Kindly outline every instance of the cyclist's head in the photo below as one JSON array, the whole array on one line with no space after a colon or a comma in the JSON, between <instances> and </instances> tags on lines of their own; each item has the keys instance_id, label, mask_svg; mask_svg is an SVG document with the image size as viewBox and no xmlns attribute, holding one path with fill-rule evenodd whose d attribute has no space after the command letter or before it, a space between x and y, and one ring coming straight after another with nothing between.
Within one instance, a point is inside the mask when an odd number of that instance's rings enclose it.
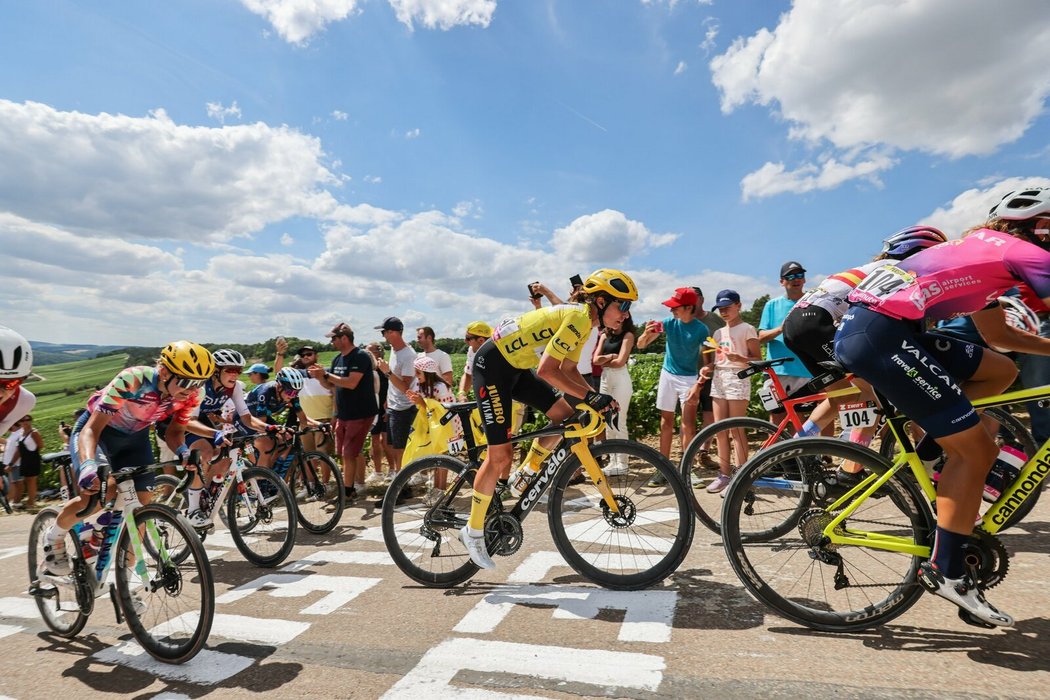
<instances>
[{"instance_id":1,"label":"cyclist's head","mask_svg":"<svg viewBox=\"0 0 1050 700\"><path fill-rule=\"evenodd\" d=\"M242 354L235 350L229 349L219 349L212 353L216 368L215 376L219 383L224 383L229 388L233 388L234 383L243 371L246 363Z\"/></svg>"},{"instance_id":2,"label":"cyclist's head","mask_svg":"<svg viewBox=\"0 0 1050 700\"><path fill-rule=\"evenodd\" d=\"M939 230L931 226L915 225L904 229L886 238L883 242L883 247L879 259L891 259L902 260L920 251L946 241L947 237Z\"/></svg>"},{"instance_id":3,"label":"cyclist's head","mask_svg":"<svg viewBox=\"0 0 1050 700\"><path fill-rule=\"evenodd\" d=\"M1011 234L1045 248L1050 247L1050 188L1030 188L1008 193L995 205L990 209L988 220L984 227Z\"/></svg>"},{"instance_id":4,"label":"cyclist's head","mask_svg":"<svg viewBox=\"0 0 1050 700\"><path fill-rule=\"evenodd\" d=\"M26 378L31 372L33 364L33 353L29 342L19 333L9 328L0 326L0 382L16 387L20 384L19 380ZM0 389L4 388L1 383Z\"/></svg>"},{"instance_id":5,"label":"cyclist's head","mask_svg":"<svg viewBox=\"0 0 1050 700\"><path fill-rule=\"evenodd\" d=\"M633 302L638 300L638 292L635 284L631 277L621 270L602 268L593 272L584 279L580 292L582 296L582 301L592 304L598 310L599 326L605 328L605 314L610 308L615 307L618 314L613 323L618 324L627 316ZM603 300L600 305L597 300Z\"/></svg>"},{"instance_id":6,"label":"cyclist's head","mask_svg":"<svg viewBox=\"0 0 1050 700\"><path fill-rule=\"evenodd\" d=\"M297 394L303 387L304 381L302 374L296 369L289 367L285 367L278 372L275 378L278 388L288 393L293 393Z\"/></svg>"},{"instance_id":7,"label":"cyclist's head","mask_svg":"<svg viewBox=\"0 0 1050 700\"><path fill-rule=\"evenodd\" d=\"M160 353L159 364L171 372L179 388L186 389L193 389L199 387L215 373L215 363L210 352L202 346L186 340L180 340L166 345Z\"/></svg>"}]
</instances>

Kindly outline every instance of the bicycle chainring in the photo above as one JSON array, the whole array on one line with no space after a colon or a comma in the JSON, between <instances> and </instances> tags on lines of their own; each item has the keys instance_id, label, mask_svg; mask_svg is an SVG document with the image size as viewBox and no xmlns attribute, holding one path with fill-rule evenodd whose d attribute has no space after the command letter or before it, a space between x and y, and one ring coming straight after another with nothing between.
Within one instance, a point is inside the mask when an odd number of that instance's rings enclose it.
<instances>
[{"instance_id":1,"label":"bicycle chainring","mask_svg":"<svg viewBox=\"0 0 1050 700\"><path fill-rule=\"evenodd\" d=\"M999 538L982 530L975 530L964 546L964 559L967 570L972 574L980 590L987 590L996 586L1004 580L1009 570L1009 554Z\"/></svg>"},{"instance_id":2,"label":"bicycle chainring","mask_svg":"<svg viewBox=\"0 0 1050 700\"><path fill-rule=\"evenodd\" d=\"M631 499L622 494L613 496L619 509L619 513L614 513L609 507L603 499L602 504L603 517L612 528L621 529L629 527L634 523L637 516L637 508Z\"/></svg>"},{"instance_id":3,"label":"bicycle chainring","mask_svg":"<svg viewBox=\"0 0 1050 700\"><path fill-rule=\"evenodd\" d=\"M799 521L798 528L803 541L810 547L828 551L835 551L839 546L826 541L824 530L835 516L822 508L815 508L809 510L802 515Z\"/></svg>"},{"instance_id":4,"label":"bicycle chainring","mask_svg":"<svg viewBox=\"0 0 1050 700\"><path fill-rule=\"evenodd\" d=\"M496 515L490 515L485 524L485 538L490 553L495 555L504 556L512 555L518 551L523 543L523 533L520 522L514 517L508 513L500 513Z\"/></svg>"}]
</instances>

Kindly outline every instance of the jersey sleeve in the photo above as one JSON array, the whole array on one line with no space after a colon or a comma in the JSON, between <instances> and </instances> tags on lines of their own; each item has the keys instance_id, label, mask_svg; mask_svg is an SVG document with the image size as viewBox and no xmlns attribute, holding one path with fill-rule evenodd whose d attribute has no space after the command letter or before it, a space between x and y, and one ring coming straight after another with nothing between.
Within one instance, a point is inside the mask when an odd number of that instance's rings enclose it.
<instances>
[{"instance_id":1,"label":"jersey sleeve","mask_svg":"<svg viewBox=\"0 0 1050 700\"><path fill-rule=\"evenodd\" d=\"M233 394L231 398L233 402L236 415L241 416L250 413L245 397L244 386L243 382L237 381L234 388Z\"/></svg>"},{"instance_id":2,"label":"jersey sleeve","mask_svg":"<svg viewBox=\"0 0 1050 700\"><path fill-rule=\"evenodd\" d=\"M32 411L36 404L36 396L23 387L19 387L19 396L13 409L0 422L0 436L9 430L12 425L17 421Z\"/></svg>"},{"instance_id":3,"label":"jersey sleeve","mask_svg":"<svg viewBox=\"0 0 1050 700\"><path fill-rule=\"evenodd\" d=\"M131 367L120 371L103 390L93 410L107 414L116 414L129 398L133 398L139 393L143 385L152 380L152 369L144 367Z\"/></svg>"},{"instance_id":4,"label":"jersey sleeve","mask_svg":"<svg viewBox=\"0 0 1050 700\"><path fill-rule=\"evenodd\" d=\"M578 363L580 358L583 346L591 331L590 322L590 314L586 306L579 311L575 311L565 316L560 325L547 345L546 352L551 356L559 360L567 359Z\"/></svg>"},{"instance_id":5,"label":"jersey sleeve","mask_svg":"<svg viewBox=\"0 0 1050 700\"><path fill-rule=\"evenodd\" d=\"M182 425L186 425L195 416L199 414L201 399L205 390L201 388L187 399L181 402L174 404L172 415L172 423Z\"/></svg>"},{"instance_id":6,"label":"jersey sleeve","mask_svg":"<svg viewBox=\"0 0 1050 700\"><path fill-rule=\"evenodd\" d=\"M1023 245L1015 245L1007 252L1006 263L1008 269L1013 275L1026 284L1042 299L1050 298L1050 253L1035 245L1027 243Z\"/></svg>"}]
</instances>

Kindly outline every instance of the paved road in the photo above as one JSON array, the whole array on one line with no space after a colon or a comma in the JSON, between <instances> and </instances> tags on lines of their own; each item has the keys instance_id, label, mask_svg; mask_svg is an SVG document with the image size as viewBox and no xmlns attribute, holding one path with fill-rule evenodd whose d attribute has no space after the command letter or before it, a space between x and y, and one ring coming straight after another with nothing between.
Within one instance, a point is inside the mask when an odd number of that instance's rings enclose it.
<instances>
[{"instance_id":1,"label":"paved road","mask_svg":"<svg viewBox=\"0 0 1050 700\"><path fill-rule=\"evenodd\" d=\"M893 624L872 632L836 636L811 632L768 614L738 585L713 535L700 527L690 555L676 575L658 590L633 593L606 592L583 582L560 561L541 516L527 521L525 547L467 585L447 591L418 588L389 562L379 534L379 513L367 504L350 507L336 531L320 538L303 532L288 564L275 571L257 570L220 537L208 540L216 581L217 617L207 649L186 666L169 667L127 653L128 630L117 626L107 598L101 600L81 637L66 641L48 634L26 594L25 544L31 515L0 516L0 646L5 665L0 673L0 696L19 698L127 697L156 699L249 697L264 691L272 697L418 698L423 697L802 697L1045 697L1050 694L1050 622L1046 615L1050 577L1050 499L1046 497L1024 525L1002 537L1013 554L1009 579L994 592L993 601L1019 618L1015 630L985 631L963 625L950 606L929 596Z\"/></svg>"}]
</instances>

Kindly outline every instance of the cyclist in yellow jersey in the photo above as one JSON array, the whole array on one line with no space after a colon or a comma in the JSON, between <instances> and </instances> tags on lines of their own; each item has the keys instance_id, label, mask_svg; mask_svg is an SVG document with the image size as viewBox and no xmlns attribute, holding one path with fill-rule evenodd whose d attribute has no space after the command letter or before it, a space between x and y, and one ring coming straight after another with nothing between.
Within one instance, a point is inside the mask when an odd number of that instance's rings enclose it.
<instances>
[{"instance_id":1,"label":"cyclist in yellow jersey","mask_svg":"<svg viewBox=\"0 0 1050 700\"><path fill-rule=\"evenodd\" d=\"M514 399L541 411L553 422L558 423L572 416L575 408L553 391L559 390L570 396L579 396L594 409L602 411L615 407L614 397L593 391L576 368L582 348L594 327L618 326L628 314L632 302L638 299L637 287L629 276L619 270L599 269L584 280L580 302L542 308L500 323L474 356L473 383L488 444L487 455L476 475L469 523L461 530L461 538L474 564L489 569L496 567L485 546L484 521L499 475L510 466L513 454L511 404Z\"/></svg>"}]
</instances>

